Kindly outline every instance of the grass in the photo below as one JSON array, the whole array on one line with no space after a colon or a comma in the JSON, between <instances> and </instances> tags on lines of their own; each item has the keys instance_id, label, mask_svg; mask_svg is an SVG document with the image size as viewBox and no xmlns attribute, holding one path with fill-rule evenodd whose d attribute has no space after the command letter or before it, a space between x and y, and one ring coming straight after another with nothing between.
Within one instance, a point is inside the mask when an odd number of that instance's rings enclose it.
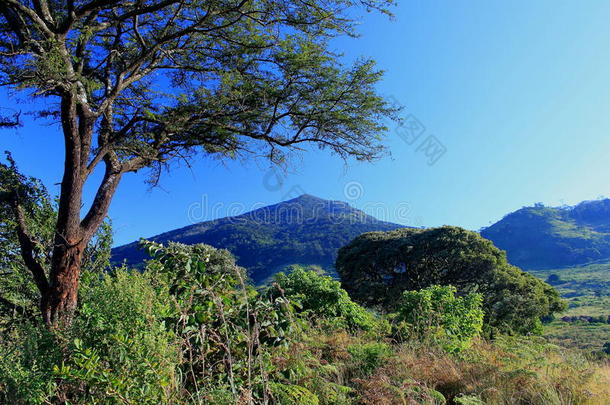
<instances>
[{"instance_id":1,"label":"grass","mask_svg":"<svg viewBox=\"0 0 610 405\"><path fill-rule=\"evenodd\" d=\"M552 343L566 347L579 348L589 351L599 351L605 343L610 341L610 324L591 323L583 322L571 323L560 321L555 321L545 326L544 331L544 336Z\"/></svg>"},{"instance_id":2,"label":"grass","mask_svg":"<svg viewBox=\"0 0 610 405\"><path fill-rule=\"evenodd\" d=\"M554 273L562 280L554 285L568 303L568 309L563 313L558 315L558 319L545 326L544 334L551 342L568 347L576 347L590 351L599 351L606 342L610 342L610 324L581 322L564 322L560 320L563 316L604 316L610 316L610 262L606 262L566 268L529 271L534 275L544 280Z\"/></svg>"},{"instance_id":3,"label":"grass","mask_svg":"<svg viewBox=\"0 0 610 405\"><path fill-rule=\"evenodd\" d=\"M592 361L579 350L573 350L554 345L539 337L500 337L492 342L475 339L470 347L456 354L448 354L433 345L410 342L392 347L376 342L377 337L363 335L351 336L343 332L324 332L320 328L318 336L314 331L309 341L304 342L297 353L298 358L308 351L309 373L301 377L306 387L317 393L321 392L328 384L344 385L345 391L357 395L359 403L366 405L442 404L451 403L501 405L531 404L558 405L578 404L607 405L610 394L610 367L607 361ZM320 404L346 404L350 402L320 400ZM353 354L362 352L370 353L364 356ZM295 359L283 358L284 363ZM379 345L389 350L378 350Z\"/></svg>"}]
</instances>

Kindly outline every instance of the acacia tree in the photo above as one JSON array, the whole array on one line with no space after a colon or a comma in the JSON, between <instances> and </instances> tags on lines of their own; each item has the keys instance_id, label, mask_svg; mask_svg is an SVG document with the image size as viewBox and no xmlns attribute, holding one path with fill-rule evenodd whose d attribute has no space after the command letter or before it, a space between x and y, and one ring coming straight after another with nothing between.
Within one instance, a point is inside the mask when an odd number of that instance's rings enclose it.
<instances>
[{"instance_id":1,"label":"acacia tree","mask_svg":"<svg viewBox=\"0 0 610 405\"><path fill-rule=\"evenodd\" d=\"M39 117L56 120L61 126L65 148L64 172L60 190L54 245L48 274L32 253L32 245L17 190L9 200L18 221L22 255L41 293L42 318L50 327L69 325L75 308L83 250L107 214L111 200L123 175L148 167L155 183L162 169L175 159L190 159L199 154L232 157L250 155L281 163L287 154L308 141L342 156L370 161L381 154L380 135L387 129L381 121L386 118L396 119L397 110L377 94L374 87L382 75L371 60L360 60L351 65L342 65L340 56L329 45L329 41L340 35L355 36L353 14L356 8L386 12L393 0L127 0L0 0L0 82L12 92L47 98L53 107L38 111ZM98 167L105 173L90 207L83 208L83 186ZM19 115L2 119L3 127L18 123Z\"/></svg>"}]
</instances>

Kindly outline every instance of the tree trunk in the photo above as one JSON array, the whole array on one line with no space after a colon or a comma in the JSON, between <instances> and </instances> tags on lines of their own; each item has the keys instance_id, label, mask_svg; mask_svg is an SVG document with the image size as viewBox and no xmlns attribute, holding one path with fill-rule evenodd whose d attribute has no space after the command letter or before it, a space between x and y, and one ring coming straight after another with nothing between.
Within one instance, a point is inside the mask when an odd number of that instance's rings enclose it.
<instances>
[{"instance_id":1,"label":"tree trunk","mask_svg":"<svg viewBox=\"0 0 610 405\"><path fill-rule=\"evenodd\" d=\"M82 108L78 106L76 94L68 93L61 98L61 119L65 144L65 152L64 171L61 186L55 235L48 281L48 288L42 292L41 309L44 322L51 328L60 328L68 327L71 323L77 303L82 254L88 240L84 239L80 221L83 187L86 179L85 172L92 126L94 121L89 120L83 114Z\"/></svg>"},{"instance_id":2,"label":"tree trunk","mask_svg":"<svg viewBox=\"0 0 610 405\"><path fill-rule=\"evenodd\" d=\"M81 241L62 241L56 244L53 253L53 257L48 290L42 297L41 306L43 318L46 324L53 328L62 328L70 325L77 305L78 291L81 268L81 263L83 251L86 244Z\"/></svg>"}]
</instances>

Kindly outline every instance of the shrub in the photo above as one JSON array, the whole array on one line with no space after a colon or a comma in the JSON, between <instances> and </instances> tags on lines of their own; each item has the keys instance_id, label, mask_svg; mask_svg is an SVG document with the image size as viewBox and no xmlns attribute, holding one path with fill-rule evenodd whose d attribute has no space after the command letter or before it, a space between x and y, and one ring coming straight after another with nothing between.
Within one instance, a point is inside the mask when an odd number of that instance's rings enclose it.
<instances>
[{"instance_id":1,"label":"shrub","mask_svg":"<svg viewBox=\"0 0 610 405\"><path fill-rule=\"evenodd\" d=\"M147 265L147 270L155 280L159 280L161 288L166 288L176 306L176 312L166 320L181 341L185 359L180 368L183 375L183 389L203 404L214 398L216 403L224 403L220 398L230 398L229 403L251 400L255 403L266 402L272 393L269 383L275 370L271 363L271 357L287 347L294 335L298 332L300 324L296 318L291 303L283 297L264 297L246 283L244 270L236 265L234 259L228 251L216 249L206 245L186 245L171 243L166 246L150 242L143 242L153 258Z\"/></svg>"},{"instance_id":2,"label":"shrub","mask_svg":"<svg viewBox=\"0 0 610 405\"><path fill-rule=\"evenodd\" d=\"M168 403L176 391L178 378L176 372L181 359L178 344L172 331L168 329L164 320L172 311L169 296L156 290L146 275L119 268L114 274L98 278L91 277L84 279L80 290L81 304L71 329L60 334L32 324L25 320L13 323L10 330L1 330L2 351L0 359L0 399L12 404L67 403L86 403L113 404L126 401L145 404Z\"/></svg>"},{"instance_id":3,"label":"shrub","mask_svg":"<svg viewBox=\"0 0 610 405\"><path fill-rule=\"evenodd\" d=\"M392 348L387 344L379 342L373 342L371 343L358 344L349 346L347 349L352 358L353 363L352 367L354 370L358 370L358 374L365 376L369 375L380 366L393 354Z\"/></svg>"},{"instance_id":4,"label":"shrub","mask_svg":"<svg viewBox=\"0 0 610 405\"><path fill-rule=\"evenodd\" d=\"M364 308L352 301L346 291L342 289L340 283L327 276L321 275L314 271L308 271L301 267L296 267L290 274L278 273L275 277L274 287L270 290L272 296L283 295L300 306L301 310L312 317L331 319L338 326L343 326L351 329L372 330L376 325L376 321L373 315Z\"/></svg>"},{"instance_id":5,"label":"shrub","mask_svg":"<svg viewBox=\"0 0 610 405\"><path fill-rule=\"evenodd\" d=\"M297 385L290 385L278 383L271 383L271 389L274 399L277 404L306 405L318 405L319 403L318 397L305 388Z\"/></svg>"},{"instance_id":6,"label":"shrub","mask_svg":"<svg viewBox=\"0 0 610 405\"><path fill-rule=\"evenodd\" d=\"M45 329L41 329L26 320L21 320L11 325L10 331L0 328L0 379L0 404L20 404L35 405L44 403L55 396L57 385L53 377L53 366L61 362L62 354L60 348L55 342L54 336Z\"/></svg>"},{"instance_id":7,"label":"shrub","mask_svg":"<svg viewBox=\"0 0 610 405\"><path fill-rule=\"evenodd\" d=\"M421 341L430 340L440 344L448 351L459 351L468 346L472 338L480 334L483 323L482 298L480 294L469 294L463 297L455 297L456 289L451 286L433 286L417 291L405 291L400 302L396 316L397 326L397 335L399 340L416 339Z\"/></svg>"},{"instance_id":8,"label":"shrub","mask_svg":"<svg viewBox=\"0 0 610 405\"><path fill-rule=\"evenodd\" d=\"M176 391L177 368L181 361L179 343L175 335L164 321L175 312L167 290L155 289L148 275L120 269L81 288L81 312L74 322L72 334L76 336L71 347L72 354L70 359L55 369L56 376L71 383L71 393L81 401L98 401L107 396L106 404L120 400L146 404L169 402Z\"/></svg>"}]
</instances>

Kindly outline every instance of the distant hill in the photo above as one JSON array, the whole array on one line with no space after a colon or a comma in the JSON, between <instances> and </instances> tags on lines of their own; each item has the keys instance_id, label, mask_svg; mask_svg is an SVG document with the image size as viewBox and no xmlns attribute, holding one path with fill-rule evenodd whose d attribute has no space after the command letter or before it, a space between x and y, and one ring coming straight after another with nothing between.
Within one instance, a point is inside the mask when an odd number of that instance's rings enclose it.
<instances>
[{"instance_id":1,"label":"distant hill","mask_svg":"<svg viewBox=\"0 0 610 405\"><path fill-rule=\"evenodd\" d=\"M493 241L496 246L507 251L508 261L525 269L538 269L570 266L610 259L610 199L587 201L571 207L546 207L539 205L520 209L506 216L500 221L481 231L482 236Z\"/></svg>"},{"instance_id":2,"label":"distant hill","mask_svg":"<svg viewBox=\"0 0 610 405\"><path fill-rule=\"evenodd\" d=\"M276 272L291 264L317 265L332 271L338 248L345 245L357 236L365 232L393 230L404 226L378 220L344 202L324 200L310 195L303 195L295 199L258 209L242 215L203 222L167 232L148 239L160 242L174 241L187 244L204 243L220 248L228 249L236 256L238 264L246 268L255 283L263 282ZM138 247L137 241L112 250L112 262L119 263L125 260L132 265L141 264L147 255Z\"/></svg>"}]
</instances>

